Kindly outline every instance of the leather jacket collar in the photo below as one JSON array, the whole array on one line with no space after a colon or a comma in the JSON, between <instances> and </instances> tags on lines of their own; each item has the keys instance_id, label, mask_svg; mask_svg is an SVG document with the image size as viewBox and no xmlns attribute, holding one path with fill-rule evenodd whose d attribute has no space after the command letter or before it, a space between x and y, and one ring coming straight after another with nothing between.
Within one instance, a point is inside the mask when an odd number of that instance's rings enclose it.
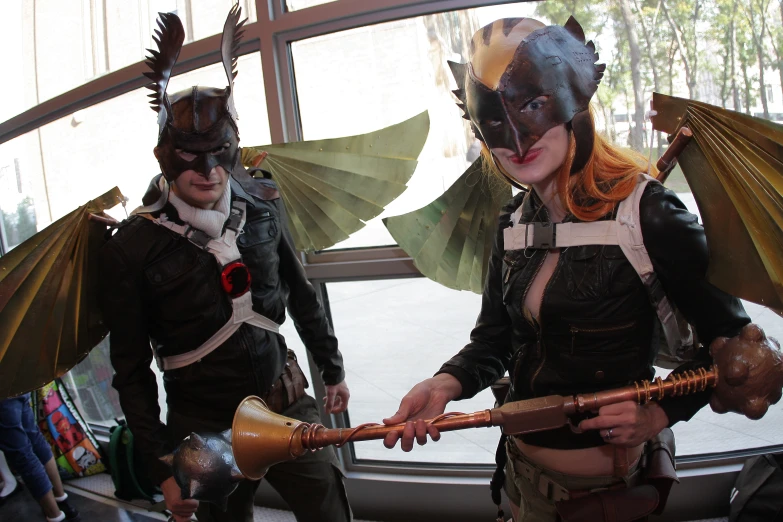
<instances>
[{"instance_id":1,"label":"leather jacket collar","mask_svg":"<svg viewBox=\"0 0 783 522\"><path fill-rule=\"evenodd\" d=\"M254 178L243 168L229 176L229 187L232 193L232 199L242 199L249 206L255 207L255 197L262 200L273 200L280 197L276 185L270 180L263 178ZM160 189L160 181L163 174L158 174L151 181L142 199L143 206L134 210L133 214L155 213L163 209L168 202L168 187Z\"/></svg>"}]
</instances>

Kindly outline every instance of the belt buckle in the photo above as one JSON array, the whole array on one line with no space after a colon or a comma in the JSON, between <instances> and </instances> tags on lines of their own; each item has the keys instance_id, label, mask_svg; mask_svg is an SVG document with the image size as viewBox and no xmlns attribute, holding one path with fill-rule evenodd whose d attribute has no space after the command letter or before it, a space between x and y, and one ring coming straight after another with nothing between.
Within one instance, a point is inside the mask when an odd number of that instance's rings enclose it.
<instances>
[{"instance_id":1,"label":"belt buckle","mask_svg":"<svg viewBox=\"0 0 783 522\"><path fill-rule=\"evenodd\" d=\"M540 222L535 222L532 224L533 228L533 241L532 248L537 249L550 249L555 248L555 240L556 236L555 229L555 224L548 222L544 223Z\"/></svg>"},{"instance_id":2,"label":"belt buckle","mask_svg":"<svg viewBox=\"0 0 783 522\"><path fill-rule=\"evenodd\" d=\"M553 502L556 502L570 499L569 491L547 476L543 473L540 472L537 487L538 491L545 497Z\"/></svg>"}]
</instances>

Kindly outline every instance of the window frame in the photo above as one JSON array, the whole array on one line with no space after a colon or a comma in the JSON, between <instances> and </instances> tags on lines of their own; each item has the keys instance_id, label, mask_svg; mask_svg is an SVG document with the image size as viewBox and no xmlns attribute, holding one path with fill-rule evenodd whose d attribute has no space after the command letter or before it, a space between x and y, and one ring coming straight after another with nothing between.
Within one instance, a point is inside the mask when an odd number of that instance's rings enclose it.
<instances>
[{"instance_id":1,"label":"window frame","mask_svg":"<svg viewBox=\"0 0 783 522\"><path fill-rule=\"evenodd\" d=\"M258 21L246 25L244 38L239 50L240 55L260 51L272 143L279 143L298 140L302 136L291 50L291 42L363 26L441 12L510 3L514 0L340 0L294 11L286 11L285 0L254 0ZM386 515L419 506L437 506L442 517L446 511L460 519L469 516L486 514L490 508L485 488L493 468L485 465L445 465L371 462L356 463L351 446L347 445L337 451L347 473L349 492L375 492L370 495L354 495L356 512L369 517L367 508ZM148 67L141 61L99 77L23 112L0 124L0 144L78 111L143 86L149 82L142 74ZM386 278L422 277L410 258L399 247L391 246L308 254L301 257L307 273L324 302L331 320L325 284L329 282ZM686 478L673 495L673 502L667 514L687 512L686 504L700 498L699 506L705 507L710 500L703 487L718 474L724 486L732 481L745 458L761 453L783 452L783 445L742 451L677 458L678 466ZM220 62L220 34L184 45L174 72L180 74ZM473 497L480 500L470 513L441 493L439 486L468 485ZM396 494L377 495L382 483L403 491L408 502L403 508ZM323 416L326 426L344 427L347 416ZM320 376L315 373L312 380L315 394L323 394L324 388ZM92 426L97 435L106 436L108 431L102 426Z\"/></svg>"}]
</instances>

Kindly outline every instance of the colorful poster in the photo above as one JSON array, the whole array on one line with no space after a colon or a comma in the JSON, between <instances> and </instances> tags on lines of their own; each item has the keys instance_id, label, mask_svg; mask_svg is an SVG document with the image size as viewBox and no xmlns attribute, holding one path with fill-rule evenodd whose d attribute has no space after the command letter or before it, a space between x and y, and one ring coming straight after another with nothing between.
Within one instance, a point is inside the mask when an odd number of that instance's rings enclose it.
<instances>
[{"instance_id":1,"label":"colorful poster","mask_svg":"<svg viewBox=\"0 0 783 522\"><path fill-rule=\"evenodd\" d=\"M61 477L70 478L95 474L106 470L99 452L96 440L71 400L67 392L58 379L38 390L33 396L34 410L37 414L40 430L51 446Z\"/></svg>"},{"instance_id":2,"label":"colorful poster","mask_svg":"<svg viewBox=\"0 0 783 522\"><path fill-rule=\"evenodd\" d=\"M84 472L97 464L101 458L93 445L88 440L83 440L64 455L68 462L76 474L82 475Z\"/></svg>"},{"instance_id":3,"label":"colorful poster","mask_svg":"<svg viewBox=\"0 0 783 522\"><path fill-rule=\"evenodd\" d=\"M45 417L61 407L63 404L56 387L53 382L41 389L40 410L39 418Z\"/></svg>"},{"instance_id":4,"label":"colorful poster","mask_svg":"<svg viewBox=\"0 0 783 522\"><path fill-rule=\"evenodd\" d=\"M85 436L83 429L78 424L72 415L64 405L50 414L47 418L48 429L56 445L63 454L74 448L79 443L84 440Z\"/></svg>"}]
</instances>

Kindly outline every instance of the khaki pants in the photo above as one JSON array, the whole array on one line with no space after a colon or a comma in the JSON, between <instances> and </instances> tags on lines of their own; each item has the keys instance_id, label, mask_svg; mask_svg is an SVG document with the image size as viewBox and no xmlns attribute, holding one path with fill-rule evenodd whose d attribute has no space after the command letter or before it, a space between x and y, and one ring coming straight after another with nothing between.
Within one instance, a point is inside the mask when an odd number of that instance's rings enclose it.
<instances>
[{"instance_id":1,"label":"khaki pants","mask_svg":"<svg viewBox=\"0 0 783 522\"><path fill-rule=\"evenodd\" d=\"M295 460L272 466L264 477L289 505L298 522L350 522L353 518L344 487L342 474L333 448L329 448L306 454ZM196 514L199 522L253 522L253 500L260 481L241 481L237 489L228 499L228 508L225 513L213 504L202 502ZM177 440L181 440L192 432L220 432L230 428L230 424L226 425L206 419L187 417L169 410L167 422L170 433ZM283 411L282 415L310 423L321 423L316 403L312 397L305 395Z\"/></svg>"},{"instance_id":2,"label":"khaki pants","mask_svg":"<svg viewBox=\"0 0 783 522\"><path fill-rule=\"evenodd\" d=\"M506 476L505 491L510 501L519 506L519 513L516 522L555 522L559 521L554 502L566 499L569 491L580 491L607 488L624 482L628 486L633 485L639 474L634 467L626 477L603 476L587 477L562 474L534 464L521 453L511 437L506 444L508 458L505 469Z\"/></svg>"}]
</instances>

